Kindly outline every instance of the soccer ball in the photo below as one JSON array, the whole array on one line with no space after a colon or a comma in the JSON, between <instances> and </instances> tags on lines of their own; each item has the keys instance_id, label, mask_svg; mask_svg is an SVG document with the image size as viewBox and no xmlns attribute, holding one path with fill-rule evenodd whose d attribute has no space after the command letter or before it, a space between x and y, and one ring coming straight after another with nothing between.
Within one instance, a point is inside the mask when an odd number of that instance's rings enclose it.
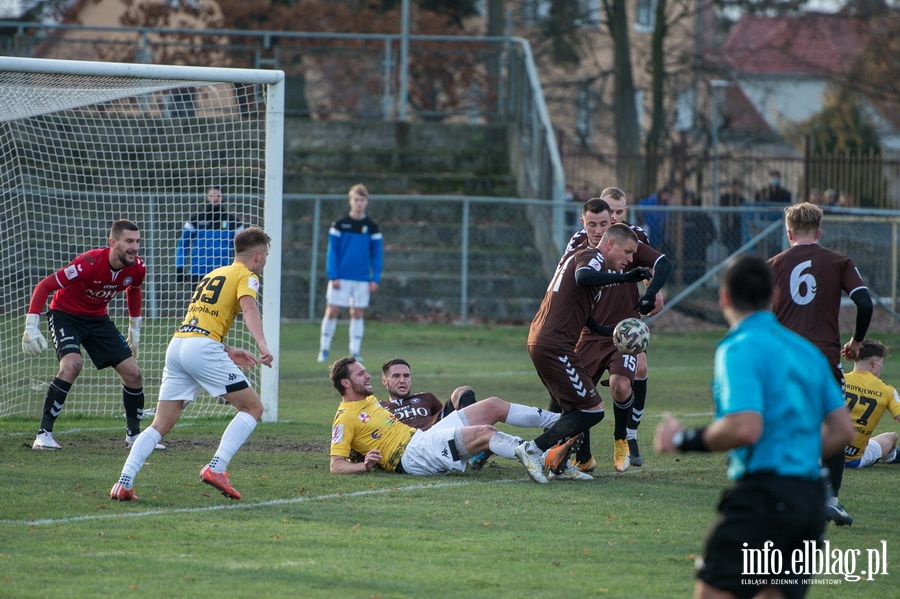
<instances>
[{"instance_id":1,"label":"soccer ball","mask_svg":"<svg viewBox=\"0 0 900 599\"><path fill-rule=\"evenodd\" d=\"M649 344L650 336L649 328L645 322L636 318L628 318L618 323L614 329L612 339L615 346L622 354L634 355L645 352Z\"/></svg>"}]
</instances>

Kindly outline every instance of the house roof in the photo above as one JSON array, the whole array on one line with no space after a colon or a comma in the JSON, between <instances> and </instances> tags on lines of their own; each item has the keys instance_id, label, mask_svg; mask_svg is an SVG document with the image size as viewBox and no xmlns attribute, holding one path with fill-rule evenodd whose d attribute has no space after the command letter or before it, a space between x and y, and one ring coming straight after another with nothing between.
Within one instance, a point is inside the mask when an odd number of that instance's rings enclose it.
<instances>
[{"instance_id":1,"label":"house roof","mask_svg":"<svg viewBox=\"0 0 900 599\"><path fill-rule=\"evenodd\" d=\"M724 95L721 110L723 130L729 131L733 133L741 132L752 133L756 136L771 136L776 134L757 109L748 98L740 86L729 86L724 89Z\"/></svg>"},{"instance_id":2,"label":"house roof","mask_svg":"<svg viewBox=\"0 0 900 599\"><path fill-rule=\"evenodd\" d=\"M822 13L806 13L799 16L776 16L772 17L745 15L735 24L722 46L722 56L736 74L796 75L846 72L853 67L853 60L864 48L868 25L863 19Z\"/></svg>"}]
</instances>

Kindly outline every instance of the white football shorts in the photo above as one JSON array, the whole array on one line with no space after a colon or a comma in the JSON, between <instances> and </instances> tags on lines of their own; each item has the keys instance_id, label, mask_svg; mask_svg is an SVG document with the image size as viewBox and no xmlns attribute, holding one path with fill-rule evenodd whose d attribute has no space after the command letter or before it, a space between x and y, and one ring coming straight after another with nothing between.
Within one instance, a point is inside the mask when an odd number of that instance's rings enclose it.
<instances>
[{"instance_id":1,"label":"white football shorts","mask_svg":"<svg viewBox=\"0 0 900 599\"><path fill-rule=\"evenodd\" d=\"M407 474L423 476L441 474L448 474L455 471L463 472L466 468L468 455L459 452L463 451L461 427L435 426L426 431L418 430L410 440L401 459L402 468Z\"/></svg>"},{"instance_id":2,"label":"white football shorts","mask_svg":"<svg viewBox=\"0 0 900 599\"><path fill-rule=\"evenodd\" d=\"M363 309L368 307L370 300L370 290L368 281L362 281L340 280L340 287L336 290L329 280L327 287L326 298L326 304L346 308L350 307Z\"/></svg>"},{"instance_id":3,"label":"white football shorts","mask_svg":"<svg viewBox=\"0 0 900 599\"><path fill-rule=\"evenodd\" d=\"M881 446L878 442L873 439L869 439L865 448L863 456L854 460L844 462L844 468L862 468L870 466L883 457Z\"/></svg>"},{"instance_id":4,"label":"white football shorts","mask_svg":"<svg viewBox=\"0 0 900 599\"><path fill-rule=\"evenodd\" d=\"M159 391L159 400L169 400L192 401L204 390L214 397L222 396L228 392L248 387L248 381L238 366L230 359L225 351L222 343L206 337L173 337L167 348L164 368Z\"/></svg>"}]
</instances>

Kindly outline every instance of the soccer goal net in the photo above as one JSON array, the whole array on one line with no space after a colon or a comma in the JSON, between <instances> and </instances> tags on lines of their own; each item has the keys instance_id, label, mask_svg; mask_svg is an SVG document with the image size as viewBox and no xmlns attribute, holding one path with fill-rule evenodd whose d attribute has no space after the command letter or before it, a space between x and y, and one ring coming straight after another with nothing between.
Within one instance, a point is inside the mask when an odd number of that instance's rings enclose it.
<instances>
[{"instance_id":1,"label":"soccer goal net","mask_svg":"<svg viewBox=\"0 0 900 599\"><path fill-rule=\"evenodd\" d=\"M107 246L111 222L125 217L141 227L141 255L148 268L143 287L143 322L138 363L143 373L147 408L155 407L167 343L183 318L198 274L232 259L227 250L235 232L246 226L262 226L274 241L262 279L261 306L267 343L277 357L280 301L283 114L283 72L275 71L0 58L0 183L3 223L0 245L6 264L6 283L1 288L0 415L40 415L46 390L59 368L52 346L35 359L24 356L21 345L25 314L35 285L85 251ZM121 381L111 368L97 371L84 351L85 365L66 402L65 413L122 415ZM257 368L248 372L265 405L264 420L277 420L278 360L273 369ZM234 409L215 397L200 396L185 415L202 416L228 413ZM228 343L256 353L254 341L239 317L227 336ZM127 332L128 317L124 293L111 300L109 314L122 332ZM222 202L207 197L210 186L218 188ZM50 342L45 319L42 315L40 328Z\"/></svg>"}]
</instances>

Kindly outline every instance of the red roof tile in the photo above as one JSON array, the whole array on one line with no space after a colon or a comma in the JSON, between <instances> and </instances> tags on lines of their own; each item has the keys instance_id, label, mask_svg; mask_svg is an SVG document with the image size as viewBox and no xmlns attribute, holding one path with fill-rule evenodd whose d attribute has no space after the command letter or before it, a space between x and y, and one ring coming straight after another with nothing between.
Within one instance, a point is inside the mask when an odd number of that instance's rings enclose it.
<instances>
[{"instance_id":1,"label":"red roof tile","mask_svg":"<svg viewBox=\"0 0 900 599\"><path fill-rule=\"evenodd\" d=\"M826 72L844 72L852 67L852 61L863 49L868 26L863 19L820 13L808 13L800 16L780 16L772 17L744 15L733 27L721 49L727 61L737 74L814 74Z\"/></svg>"}]
</instances>

